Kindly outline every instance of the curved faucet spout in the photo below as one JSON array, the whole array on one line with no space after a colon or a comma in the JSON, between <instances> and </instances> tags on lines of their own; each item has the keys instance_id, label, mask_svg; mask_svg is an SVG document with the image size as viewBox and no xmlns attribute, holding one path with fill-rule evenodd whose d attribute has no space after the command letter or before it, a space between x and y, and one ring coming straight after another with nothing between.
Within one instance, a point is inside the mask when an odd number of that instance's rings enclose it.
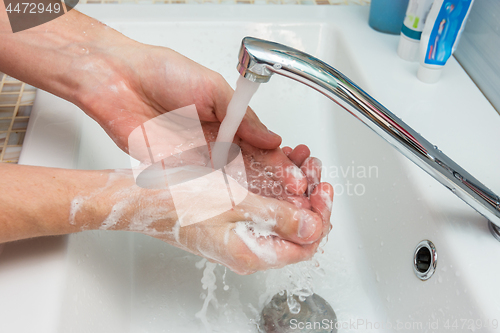
<instances>
[{"instance_id":1,"label":"curved faucet spout","mask_svg":"<svg viewBox=\"0 0 500 333\"><path fill-rule=\"evenodd\" d=\"M242 42L237 69L241 75L252 81L264 83L268 81L273 73L288 77L307 85L322 93L349 112L382 137L404 155L445 186L473 208L500 228L500 198L466 171L440 151L433 145L360 88L348 78L334 68L313 56L281 44L250 37L245 37Z\"/></svg>"}]
</instances>

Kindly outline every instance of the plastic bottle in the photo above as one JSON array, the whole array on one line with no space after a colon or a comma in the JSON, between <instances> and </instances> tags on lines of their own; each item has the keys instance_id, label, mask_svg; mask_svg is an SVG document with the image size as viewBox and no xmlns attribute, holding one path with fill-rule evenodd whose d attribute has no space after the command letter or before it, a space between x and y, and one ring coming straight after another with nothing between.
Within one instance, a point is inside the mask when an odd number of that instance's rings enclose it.
<instances>
[{"instance_id":1,"label":"plastic bottle","mask_svg":"<svg viewBox=\"0 0 500 333\"><path fill-rule=\"evenodd\" d=\"M419 48L421 36L425 23L428 14L434 1L435 0L410 0L408 6L402 28L398 48L398 55L403 59L409 61L418 61Z\"/></svg>"}]
</instances>

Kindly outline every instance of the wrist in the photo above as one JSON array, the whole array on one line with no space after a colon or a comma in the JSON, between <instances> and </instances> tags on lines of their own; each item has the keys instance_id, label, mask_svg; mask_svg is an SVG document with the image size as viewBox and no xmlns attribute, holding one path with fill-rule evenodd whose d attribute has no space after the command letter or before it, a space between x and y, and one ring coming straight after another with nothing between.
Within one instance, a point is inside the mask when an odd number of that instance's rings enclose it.
<instances>
[{"instance_id":1,"label":"wrist","mask_svg":"<svg viewBox=\"0 0 500 333\"><path fill-rule=\"evenodd\" d=\"M103 203L94 204L83 211L82 219L72 221L71 217L72 205L76 203L75 199L79 196L85 197L98 190L100 186L104 186L108 178L106 173L95 171L72 170L29 166L0 164L1 177L0 178L0 186L4 195L0 195L0 210L2 214L0 218L0 242L11 241L25 238L66 234L83 230L88 221L98 221L105 213Z\"/></svg>"},{"instance_id":2,"label":"wrist","mask_svg":"<svg viewBox=\"0 0 500 333\"><path fill-rule=\"evenodd\" d=\"M76 231L93 230L118 230L133 231L156 236L161 235L163 240L170 241L172 229L177 219L172 199L168 190L161 190L145 189L136 185L131 170L108 170L104 171L91 171L83 183L93 184L75 192L71 205L69 223Z\"/></svg>"},{"instance_id":3,"label":"wrist","mask_svg":"<svg viewBox=\"0 0 500 333\"><path fill-rule=\"evenodd\" d=\"M59 83L65 90L61 97L73 103L81 108L92 117L95 118L96 112L102 100L108 98L109 93L120 84L127 84L125 79L130 73L130 63L134 50L142 45L100 22L75 11L76 17L72 20L78 23L77 29L66 36L68 40L67 50L70 54L71 60L63 74L59 79Z\"/></svg>"},{"instance_id":4,"label":"wrist","mask_svg":"<svg viewBox=\"0 0 500 333\"><path fill-rule=\"evenodd\" d=\"M101 229L106 220L113 212L114 207L117 203L121 194L126 194L128 189L134 185L134 180L130 171L116 172L113 170L101 170L99 171L86 171L78 181L77 185L72 189L70 197L70 206L68 224L73 232L88 230L96 230ZM115 226L115 229L126 229L125 222L127 219L123 218L119 225Z\"/></svg>"}]
</instances>

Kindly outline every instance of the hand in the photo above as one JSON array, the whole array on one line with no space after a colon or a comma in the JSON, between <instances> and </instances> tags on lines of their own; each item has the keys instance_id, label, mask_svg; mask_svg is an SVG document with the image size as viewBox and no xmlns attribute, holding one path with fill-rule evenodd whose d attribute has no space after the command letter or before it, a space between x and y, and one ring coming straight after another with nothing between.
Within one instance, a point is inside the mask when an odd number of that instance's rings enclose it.
<instances>
[{"instance_id":1,"label":"hand","mask_svg":"<svg viewBox=\"0 0 500 333\"><path fill-rule=\"evenodd\" d=\"M329 220L333 191L330 185L319 182L320 168L317 160L309 157L304 147L277 149L282 139L265 129L252 110L248 109L235 139L243 149L248 164L255 167L250 174L257 181L250 186L251 194L232 210L206 221L187 227L179 227L170 192L163 190L145 190L136 185L131 173L65 170L19 166L3 166L15 181L3 185L12 189L7 200L2 200L5 213L0 225L4 241L47 235L63 234L88 229L113 229L140 232L156 237L225 265L242 274L303 260L313 256L321 238L329 231ZM0 70L23 81L53 93L78 105L101 125L122 150L128 151L128 136L132 130L146 121L166 112L195 103L201 121L217 126L223 118L233 91L221 76L166 48L143 45L132 40L88 17L73 10L61 18L32 29L32 33L4 34L0 56ZM8 31L8 17L0 14L0 31ZM294 164L301 169L306 177L288 168ZM25 207L22 197L32 197L32 204ZM278 188L288 190L279 195L267 190ZM287 171L278 176L281 166Z\"/></svg>"},{"instance_id":2,"label":"hand","mask_svg":"<svg viewBox=\"0 0 500 333\"><path fill-rule=\"evenodd\" d=\"M329 230L329 220L333 190L329 184L319 182L321 164L317 159L309 158L309 150L303 146L294 149L279 150L280 138L266 129L249 108L235 139L242 149L245 159L251 194L232 210L200 223L185 227L178 225L171 197L164 191L143 190L129 183L128 188L115 188L112 192L113 209L100 228L129 230L148 234L215 262L222 263L238 273L246 274L307 259L315 253L321 239ZM98 63L93 77L86 76L89 80L79 92L81 103L85 111L99 123L122 149L127 150L128 134L139 125L163 113L192 104L196 105L208 142L214 141L233 91L221 76L168 49L134 43L113 54L101 53L85 67L92 68ZM211 207L199 207L204 210Z\"/></svg>"},{"instance_id":3,"label":"hand","mask_svg":"<svg viewBox=\"0 0 500 333\"><path fill-rule=\"evenodd\" d=\"M168 111L195 104L202 121L219 122L223 119L233 91L227 82L218 74L167 48L145 45L132 40L101 23L74 10L57 19L18 34L11 34L8 18L0 1L0 33L2 37L0 47L0 71L65 99L77 105L100 124L121 149L127 152L127 138L132 130L146 121ZM255 147L266 149L276 149L281 143L280 137L268 131L249 107L237 134Z\"/></svg>"},{"instance_id":4,"label":"hand","mask_svg":"<svg viewBox=\"0 0 500 333\"><path fill-rule=\"evenodd\" d=\"M129 40L125 45L111 51L90 53L89 57L82 59L79 65L85 67L88 73L81 73L85 79L77 94L78 102L82 109L100 124L121 149L127 152L127 144L128 136L133 129L150 119L162 114L188 105L195 104L201 121L219 123L223 120L227 106L233 94L233 90L222 76L167 48L145 45ZM278 147L282 138L266 129L252 110L248 108L237 135L253 146L264 149L273 149Z\"/></svg>"},{"instance_id":5,"label":"hand","mask_svg":"<svg viewBox=\"0 0 500 333\"><path fill-rule=\"evenodd\" d=\"M226 266L240 274L249 274L259 270L279 267L311 258L316 251L321 240L330 230L330 215L333 190L329 184L320 182L320 165L317 159L310 158L303 145L293 150L286 148L285 152L298 163L310 182L320 183L310 187L311 194L302 198L306 208L299 208L295 204L274 198L251 193L233 209L208 220L184 227L179 225L170 193L165 190L142 189L136 186L130 173L122 171L110 174L105 188L87 196L87 201L81 203L81 209L74 215L76 224L89 220L84 212L104 205L102 222L84 227L90 229L126 230L143 233L162 240L185 250ZM287 157L280 148L256 158L263 170L268 166L267 162L281 161L283 156ZM247 151L243 145L242 150L246 158L255 151ZM204 206L196 208L204 211L212 208ZM284 181L284 186L289 185Z\"/></svg>"}]
</instances>

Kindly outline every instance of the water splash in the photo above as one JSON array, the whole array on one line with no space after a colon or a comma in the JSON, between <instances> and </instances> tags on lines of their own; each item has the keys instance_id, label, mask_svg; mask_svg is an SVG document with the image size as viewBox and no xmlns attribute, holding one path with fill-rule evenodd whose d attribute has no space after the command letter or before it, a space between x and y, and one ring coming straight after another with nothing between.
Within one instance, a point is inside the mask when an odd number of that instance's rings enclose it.
<instances>
[{"instance_id":1,"label":"water splash","mask_svg":"<svg viewBox=\"0 0 500 333\"><path fill-rule=\"evenodd\" d=\"M217 289L216 282L216 277L214 271L217 265L217 264L209 262L205 258L196 264L197 268L201 268L205 265L205 268L203 272L203 276L201 280L202 284L202 288L207 291L204 295L204 302L201 310L195 314L196 318L200 319L207 332L212 332L212 329L207 317L207 313L208 307L210 303L217 309L218 305L217 299L215 295L215 290Z\"/></svg>"},{"instance_id":2,"label":"water splash","mask_svg":"<svg viewBox=\"0 0 500 333\"><path fill-rule=\"evenodd\" d=\"M281 269L266 271L266 291L259 296L259 308L263 308L277 292L281 295L286 293L287 297L287 302L290 312L294 314L299 313L301 308L300 303L292 296L296 296L301 301L314 294L313 286L314 282L314 276L312 275L324 276L324 272L315 258L311 259L311 260L289 265Z\"/></svg>"}]
</instances>

